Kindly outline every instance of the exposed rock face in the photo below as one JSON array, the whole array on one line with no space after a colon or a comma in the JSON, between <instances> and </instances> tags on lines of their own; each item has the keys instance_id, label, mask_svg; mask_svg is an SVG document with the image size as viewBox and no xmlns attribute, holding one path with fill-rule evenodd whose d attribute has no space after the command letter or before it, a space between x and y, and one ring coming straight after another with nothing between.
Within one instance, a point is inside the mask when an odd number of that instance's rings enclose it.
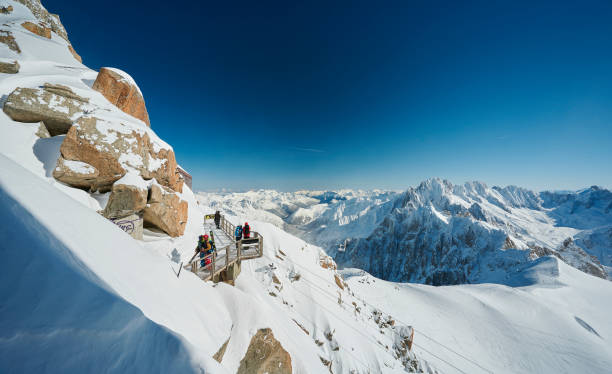
<instances>
[{"instance_id":1,"label":"exposed rock face","mask_svg":"<svg viewBox=\"0 0 612 374\"><path fill-rule=\"evenodd\" d=\"M154 183L151 187L148 202L144 211L144 220L145 226L152 226L162 230L171 236L175 237L183 235L188 217L188 203L180 199L178 195L169 189Z\"/></svg>"},{"instance_id":2,"label":"exposed rock face","mask_svg":"<svg viewBox=\"0 0 612 374\"><path fill-rule=\"evenodd\" d=\"M6 62L0 61L0 73L13 74L15 74L19 72L20 66L18 62L16 61L10 62Z\"/></svg>"},{"instance_id":3,"label":"exposed rock face","mask_svg":"<svg viewBox=\"0 0 612 374\"><path fill-rule=\"evenodd\" d=\"M92 88L100 92L113 104L126 113L135 117L141 120L150 126L150 123L143 96L135 83L131 77L125 73L117 69L105 68L101 68L95 81Z\"/></svg>"},{"instance_id":4,"label":"exposed rock face","mask_svg":"<svg viewBox=\"0 0 612 374\"><path fill-rule=\"evenodd\" d=\"M46 83L42 88L17 88L9 95L6 102L3 107L4 112L15 121L31 123L43 122L52 136L66 134L72 125L75 117L81 114L86 107L88 100L77 95L67 86L58 85L54 85Z\"/></svg>"},{"instance_id":5,"label":"exposed rock face","mask_svg":"<svg viewBox=\"0 0 612 374\"><path fill-rule=\"evenodd\" d=\"M21 24L25 29L35 34L45 38L50 39L51 37L51 29L44 26L40 24L36 24L28 21Z\"/></svg>"},{"instance_id":6,"label":"exposed rock face","mask_svg":"<svg viewBox=\"0 0 612 374\"><path fill-rule=\"evenodd\" d=\"M147 199L148 191L133 185L122 184L120 180L114 184L108 201L103 213L104 217L111 218L125 217L134 214L143 210L147 203Z\"/></svg>"},{"instance_id":7,"label":"exposed rock face","mask_svg":"<svg viewBox=\"0 0 612 374\"><path fill-rule=\"evenodd\" d=\"M340 289L344 290L344 286L342 278L338 274L334 274L334 279L336 284Z\"/></svg>"},{"instance_id":8,"label":"exposed rock face","mask_svg":"<svg viewBox=\"0 0 612 374\"><path fill-rule=\"evenodd\" d=\"M78 61L82 63L82 59L80 55L76 52L72 45L70 45L69 43L68 48L70 52L75 58Z\"/></svg>"},{"instance_id":9,"label":"exposed rock face","mask_svg":"<svg viewBox=\"0 0 612 374\"><path fill-rule=\"evenodd\" d=\"M60 156L57 162L56 167L53 172L54 178L62 182L78 188L87 188L99 178L99 171L93 166L84 162L79 161L67 160Z\"/></svg>"},{"instance_id":10,"label":"exposed rock face","mask_svg":"<svg viewBox=\"0 0 612 374\"><path fill-rule=\"evenodd\" d=\"M6 44L7 45L9 49L17 53L21 53L21 51L17 43L16 42L14 37L10 31L2 30L0 30L0 43Z\"/></svg>"},{"instance_id":11,"label":"exposed rock face","mask_svg":"<svg viewBox=\"0 0 612 374\"><path fill-rule=\"evenodd\" d=\"M172 149L162 148L152 140L145 128L128 124L111 122L95 117L83 116L70 128L60 149L62 157L67 160L77 160L90 164L98 170L99 174L97 179L87 186L91 190L109 191L113 183L126 174L126 168L132 168L138 171L143 179L147 180L155 178L161 184L179 192L182 192L182 182L176 172L176 161Z\"/></svg>"},{"instance_id":12,"label":"exposed rock face","mask_svg":"<svg viewBox=\"0 0 612 374\"><path fill-rule=\"evenodd\" d=\"M241 361L238 369L237 374L288 374L292 373L291 358L289 354L274 337L271 329L266 328L258 330L251 340L250 344L244 357Z\"/></svg>"},{"instance_id":13,"label":"exposed rock face","mask_svg":"<svg viewBox=\"0 0 612 374\"><path fill-rule=\"evenodd\" d=\"M230 338L228 338L225 342L215 354L213 357L217 362L221 363L224 355L226 351Z\"/></svg>"},{"instance_id":14,"label":"exposed rock face","mask_svg":"<svg viewBox=\"0 0 612 374\"><path fill-rule=\"evenodd\" d=\"M15 0L26 6L33 14L40 23L40 24L54 32L68 42L68 37L65 29L62 24L58 15L49 13L42 5L39 0Z\"/></svg>"},{"instance_id":15,"label":"exposed rock face","mask_svg":"<svg viewBox=\"0 0 612 374\"><path fill-rule=\"evenodd\" d=\"M607 273L598 259L594 256L587 254L583 249L576 245L571 237L565 240L557 250L562 260L580 270L586 273L603 279L607 279Z\"/></svg>"}]
</instances>

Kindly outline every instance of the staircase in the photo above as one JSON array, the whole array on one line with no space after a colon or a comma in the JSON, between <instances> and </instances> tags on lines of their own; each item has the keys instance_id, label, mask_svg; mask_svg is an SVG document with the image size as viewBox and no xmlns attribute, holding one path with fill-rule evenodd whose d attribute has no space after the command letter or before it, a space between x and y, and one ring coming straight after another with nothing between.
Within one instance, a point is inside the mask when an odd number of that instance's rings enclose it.
<instances>
[{"instance_id":1,"label":"staircase","mask_svg":"<svg viewBox=\"0 0 612 374\"><path fill-rule=\"evenodd\" d=\"M204 216L203 229L204 233L209 235L212 230L216 247L216 251L201 258L196 254L184 268L194 273L204 281L211 280L215 282L222 281L226 281L233 282L240 271L240 261L263 257L263 237L257 232L251 232L251 238L236 241L234 236L235 226L221 215L220 227L218 230L213 222L214 214ZM201 267L201 261L208 258L211 258L211 263Z\"/></svg>"}]
</instances>

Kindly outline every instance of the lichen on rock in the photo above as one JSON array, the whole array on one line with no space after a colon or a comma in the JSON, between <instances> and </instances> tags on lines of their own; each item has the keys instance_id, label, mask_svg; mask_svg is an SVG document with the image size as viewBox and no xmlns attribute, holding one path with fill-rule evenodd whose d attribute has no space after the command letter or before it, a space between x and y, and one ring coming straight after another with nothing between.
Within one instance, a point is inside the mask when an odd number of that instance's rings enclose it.
<instances>
[{"instance_id":1,"label":"lichen on rock","mask_svg":"<svg viewBox=\"0 0 612 374\"><path fill-rule=\"evenodd\" d=\"M88 103L88 99L79 96L73 92L71 88L61 85L45 83L42 87L34 88L24 88L18 87L9 95L3 107L3 111L14 121L30 123L43 122L52 136L66 134L72 125L75 119L82 114Z\"/></svg>"},{"instance_id":2,"label":"lichen on rock","mask_svg":"<svg viewBox=\"0 0 612 374\"><path fill-rule=\"evenodd\" d=\"M143 96L140 90L133 79L126 73L117 68L101 68L92 87L95 90L103 94L112 104L116 106L124 112L141 120L150 127L150 123L146 107Z\"/></svg>"}]
</instances>

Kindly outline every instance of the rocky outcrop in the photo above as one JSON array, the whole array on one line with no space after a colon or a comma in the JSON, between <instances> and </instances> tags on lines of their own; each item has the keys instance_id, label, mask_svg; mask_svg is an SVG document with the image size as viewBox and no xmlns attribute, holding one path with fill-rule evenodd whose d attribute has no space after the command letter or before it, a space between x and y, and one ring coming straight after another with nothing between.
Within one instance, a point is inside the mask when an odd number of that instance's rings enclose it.
<instances>
[{"instance_id":1,"label":"rocky outcrop","mask_svg":"<svg viewBox=\"0 0 612 374\"><path fill-rule=\"evenodd\" d=\"M40 24L36 24L32 22L26 21L21 24L22 27L31 32L39 36L49 39L51 38L51 29L46 27L45 26Z\"/></svg>"},{"instance_id":2,"label":"rocky outcrop","mask_svg":"<svg viewBox=\"0 0 612 374\"><path fill-rule=\"evenodd\" d=\"M33 14L40 24L54 32L68 42L68 37L65 29L60 20L59 16L56 14L51 14L44 8L39 0L15 0L26 6Z\"/></svg>"},{"instance_id":3,"label":"rocky outcrop","mask_svg":"<svg viewBox=\"0 0 612 374\"><path fill-rule=\"evenodd\" d=\"M68 47L69 50L72 55L73 55L75 59L81 63L82 63L82 59L80 55L76 52L72 45L69 44Z\"/></svg>"},{"instance_id":4,"label":"rocky outcrop","mask_svg":"<svg viewBox=\"0 0 612 374\"><path fill-rule=\"evenodd\" d=\"M19 72L20 66L18 62L17 61L9 62L0 61L0 73L13 74L15 74Z\"/></svg>"},{"instance_id":5,"label":"rocky outcrop","mask_svg":"<svg viewBox=\"0 0 612 374\"><path fill-rule=\"evenodd\" d=\"M105 208L103 211L103 215L108 218L125 217L140 212L145 209L147 202L148 192L147 188L128 183L123 183L124 177L113 184L110 196Z\"/></svg>"},{"instance_id":6,"label":"rocky outcrop","mask_svg":"<svg viewBox=\"0 0 612 374\"><path fill-rule=\"evenodd\" d=\"M56 167L53 172L54 178L62 182L77 188L87 188L99 178L99 171L93 166L84 162L71 160L67 160L62 157L60 157L57 162Z\"/></svg>"},{"instance_id":7,"label":"rocky outcrop","mask_svg":"<svg viewBox=\"0 0 612 374\"><path fill-rule=\"evenodd\" d=\"M13 11L13 6L11 5L7 6L1 6L0 9L0 14L11 14Z\"/></svg>"},{"instance_id":8,"label":"rocky outcrop","mask_svg":"<svg viewBox=\"0 0 612 374\"><path fill-rule=\"evenodd\" d=\"M134 81L128 74L117 69L109 68L101 68L94 83L92 88L101 93L113 104L126 113L135 117L141 120L150 126L148 114L142 94Z\"/></svg>"},{"instance_id":9,"label":"rocky outcrop","mask_svg":"<svg viewBox=\"0 0 612 374\"><path fill-rule=\"evenodd\" d=\"M224 355L226 351L230 338L228 338L225 342L215 354L214 356L213 354L213 359L220 363L221 363Z\"/></svg>"},{"instance_id":10,"label":"rocky outcrop","mask_svg":"<svg viewBox=\"0 0 612 374\"><path fill-rule=\"evenodd\" d=\"M340 289L344 290L344 283L342 279L339 274L334 274L334 280L336 284Z\"/></svg>"},{"instance_id":11,"label":"rocky outcrop","mask_svg":"<svg viewBox=\"0 0 612 374\"><path fill-rule=\"evenodd\" d=\"M109 219L127 233L136 239L142 240L143 234L143 227L144 221L142 212L147 203L148 192L147 183L139 176L132 172L127 174L113 185L110 196L105 208L102 212L102 215Z\"/></svg>"},{"instance_id":12,"label":"rocky outcrop","mask_svg":"<svg viewBox=\"0 0 612 374\"><path fill-rule=\"evenodd\" d=\"M109 191L113 183L125 175L127 169L137 170L143 179L148 180L155 178L159 183L178 192L182 192L182 182L176 171L176 162L174 153L170 147L164 144L149 130L136 124L111 122L95 117L83 116L70 128L60 149L62 158L68 160L77 160L90 164L98 170L99 174L97 179L87 186L89 190Z\"/></svg>"},{"instance_id":13,"label":"rocky outcrop","mask_svg":"<svg viewBox=\"0 0 612 374\"><path fill-rule=\"evenodd\" d=\"M603 279L607 279L608 275L598 258L587 253L582 248L578 247L570 236L560 245L557 251L564 262L586 273Z\"/></svg>"},{"instance_id":14,"label":"rocky outcrop","mask_svg":"<svg viewBox=\"0 0 612 374\"><path fill-rule=\"evenodd\" d=\"M0 30L0 43L6 44L8 48L13 51L17 53L21 53L21 51L13 35L10 31L4 30Z\"/></svg>"},{"instance_id":15,"label":"rocky outcrop","mask_svg":"<svg viewBox=\"0 0 612 374\"><path fill-rule=\"evenodd\" d=\"M183 235L187 221L188 215L188 205L186 201L180 199L178 195L171 190L153 182L149 194L148 202L144 210L144 222L145 226L152 226L161 230L173 237Z\"/></svg>"},{"instance_id":16,"label":"rocky outcrop","mask_svg":"<svg viewBox=\"0 0 612 374\"><path fill-rule=\"evenodd\" d=\"M274 337L271 329L267 328L263 329L259 329L252 338L244 358L240 361L240 365L236 374L292 374L292 369L291 358L289 354Z\"/></svg>"},{"instance_id":17,"label":"rocky outcrop","mask_svg":"<svg viewBox=\"0 0 612 374\"><path fill-rule=\"evenodd\" d=\"M38 0L16 0L27 7L32 13L38 22L36 23L27 21L27 22L22 23L22 26L33 33L46 38L51 38L51 32L55 33L68 43L68 48L77 61L82 62L81 58L71 45L66 31L60 20L59 15L49 13ZM14 47L17 49L10 48L19 53L19 49L13 38ZM6 8L9 13L13 10L11 5ZM0 36L0 41L2 41L1 34ZM0 12L2 12L2 8L0 8Z\"/></svg>"},{"instance_id":18,"label":"rocky outcrop","mask_svg":"<svg viewBox=\"0 0 612 374\"><path fill-rule=\"evenodd\" d=\"M34 88L17 88L9 95L6 102L3 107L3 111L14 121L30 123L43 122L52 136L66 134L72 125L76 116L80 115L86 107L88 100L77 95L67 86L45 83L44 87Z\"/></svg>"}]
</instances>

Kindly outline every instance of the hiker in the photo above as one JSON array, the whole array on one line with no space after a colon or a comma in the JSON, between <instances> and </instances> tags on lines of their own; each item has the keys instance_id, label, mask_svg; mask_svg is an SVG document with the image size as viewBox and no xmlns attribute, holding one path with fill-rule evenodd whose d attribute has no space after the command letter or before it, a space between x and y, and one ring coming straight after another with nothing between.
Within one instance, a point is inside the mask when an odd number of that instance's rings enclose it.
<instances>
[{"instance_id":1,"label":"hiker","mask_svg":"<svg viewBox=\"0 0 612 374\"><path fill-rule=\"evenodd\" d=\"M235 230L235 237L236 241L240 241L242 239L243 229L241 225L238 225Z\"/></svg>"},{"instance_id":2,"label":"hiker","mask_svg":"<svg viewBox=\"0 0 612 374\"><path fill-rule=\"evenodd\" d=\"M250 227L246 221L243 227L243 235L244 239L249 239L250 237Z\"/></svg>"},{"instance_id":3,"label":"hiker","mask_svg":"<svg viewBox=\"0 0 612 374\"><path fill-rule=\"evenodd\" d=\"M217 210L215 213L214 217L214 221L217 229L219 229L220 228L220 224L221 216L219 211Z\"/></svg>"},{"instance_id":4,"label":"hiker","mask_svg":"<svg viewBox=\"0 0 612 374\"><path fill-rule=\"evenodd\" d=\"M207 265L211 262L211 258L203 258L207 255L212 251L212 247L211 243L208 238L208 235L200 235L199 238L198 245L195 252L199 252L199 256L201 259L200 264L201 268Z\"/></svg>"}]
</instances>

